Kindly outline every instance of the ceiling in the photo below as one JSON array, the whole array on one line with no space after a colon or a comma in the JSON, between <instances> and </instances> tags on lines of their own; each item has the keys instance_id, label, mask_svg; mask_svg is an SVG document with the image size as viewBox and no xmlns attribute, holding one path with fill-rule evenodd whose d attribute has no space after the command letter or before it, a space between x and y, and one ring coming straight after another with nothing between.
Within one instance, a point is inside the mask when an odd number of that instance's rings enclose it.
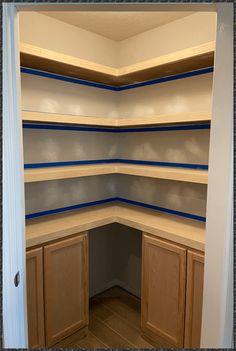
<instances>
[{"instance_id":1,"label":"ceiling","mask_svg":"<svg viewBox=\"0 0 236 351\"><path fill-rule=\"evenodd\" d=\"M105 37L116 41L120 41L165 24L192 14L192 12L141 12L81 12L75 11L73 12L41 12L41 13L64 22L86 30L92 32L99 34Z\"/></svg>"}]
</instances>

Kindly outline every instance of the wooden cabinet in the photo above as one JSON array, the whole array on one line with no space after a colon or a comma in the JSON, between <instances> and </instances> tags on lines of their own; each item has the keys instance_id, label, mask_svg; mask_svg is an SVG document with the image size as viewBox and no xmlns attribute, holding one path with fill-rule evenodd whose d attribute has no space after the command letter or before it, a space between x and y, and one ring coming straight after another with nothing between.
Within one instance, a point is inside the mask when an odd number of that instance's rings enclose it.
<instances>
[{"instance_id":1,"label":"wooden cabinet","mask_svg":"<svg viewBox=\"0 0 236 351\"><path fill-rule=\"evenodd\" d=\"M201 328L202 311L203 291L204 267L204 255L200 253L188 250L187 259L187 279L186 302L185 330L185 335L184 348L200 348Z\"/></svg>"},{"instance_id":2,"label":"wooden cabinet","mask_svg":"<svg viewBox=\"0 0 236 351\"><path fill-rule=\"evenodd\" d=\"M184 326L185 304L186 258L186 249L179 246L154 237L145 233L144 232L143 239L142 286L141 319L141 324L144 335L148 336L157 344L163 347L183 347Z\"/></svg>"},{"instance_id":3,"label":"wooden cabinet","mask_svg":"<svg viewBox=\"0 0 236 351\"><path fill-rule=\"evenodd\" d=\"M71 238L67 239L51 244L45 246L44 251L44 270L45 292L45 313L46 335L46 342L47 346L51 346L57 342L88 324L88 293L87 289L88 279L87 246L87 233Z\"/></svg>"},{"instance_id":4,"label":"wooden cabinet","mask_svg":"<svg viewBox=\"0 0 236 351\"><path fill-rule=\"evenodd\" d=\"M29 348L41 348L45 347L44 319L43 279L43 251L42 247L37 249L31 250L26 253L26 263L27 285L27 299L28 321L28 326Z\"/></svg>"},{"instance_id":5,"label":"wooden cabinet","mask_svg":"<svg viewBox=\"0 0 236 351\"><path fill-rule=\"evenodd\" d=\"M203 293L204 261L204 256L202 253L185 248L180 245L168 242L148 234L144 233L143 238L142 286L142 307L141 324L144 335L152 340L157 346L167 348L179 347L192 348L200 348L201 328Z\"/></svg>"}]
</instances>

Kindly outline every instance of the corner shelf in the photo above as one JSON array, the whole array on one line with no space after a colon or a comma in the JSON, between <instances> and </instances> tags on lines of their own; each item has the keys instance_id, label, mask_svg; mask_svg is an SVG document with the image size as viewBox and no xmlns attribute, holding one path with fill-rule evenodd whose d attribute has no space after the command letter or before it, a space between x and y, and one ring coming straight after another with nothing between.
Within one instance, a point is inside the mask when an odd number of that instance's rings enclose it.
<instances>
[{"instance_id":1,"label":"corner shelf","mask_svg":"<svg viewBox=\"0 0 236 351\"><path fill-rule=\"evenodd\" d=\"M176 242L204 252L205 242L205 224L201 222L156 211L142 208L132 205L122 205L118 203L108 205L97 205L89 208L71 211L66 213L47 216L26 221L26 248L31 247L80 232L112 223L118 223L132 227L139 230L144 231L162 238Z\"/></svg>"},{"instance_id":2,"label":"corner shelf","mask_svg":"<svg viewBox=\"0 0 236 351\"><path fill-rule=\"evenodd\" d=\"M20 43L20 51L21 65L25 67L44 71L80 79L88 80L104 84L109 84L115 86L121 86L181 73L194 70L213 66L214 58L215 42L211 41L203 44L145 61L131 65L119 68L115 68L108 66L70 56L35 46L25 43Z\"/></svg>"},{"instance_id":3,"label":"corner shelf","mask_svg":"<svg viewBox=\"0 0 236 351\"><path fill-rule=\"evenodd\" d=\"M62 114L42 112L30 111L22 110L22 120L28 122L51 123L57 123L79 125L85 125L115 127L124 127L156 125L189 123L210 122L211 120L211 113L207 112L176 114L170 115L162 115L149 117L123 118L108 118L96 117Z\"/></svg>"},{"instance_id":4,"label":"corner shelf","mask_svg":"<svg viewBox=\"0 0 236 351\"><path fill-rule=\"evenodd\" d=\"M30 169L25 169L25 183L45 181L51 180L73 178L89 176L112 174L120 174L140 176L154 178L173 180L180 181L203 184L207 184L208 180L208 172L204 170L182 168L153 166L114 163L114 164L87 165L56 167L50 167Z\"/></svg>"}]
</instances>

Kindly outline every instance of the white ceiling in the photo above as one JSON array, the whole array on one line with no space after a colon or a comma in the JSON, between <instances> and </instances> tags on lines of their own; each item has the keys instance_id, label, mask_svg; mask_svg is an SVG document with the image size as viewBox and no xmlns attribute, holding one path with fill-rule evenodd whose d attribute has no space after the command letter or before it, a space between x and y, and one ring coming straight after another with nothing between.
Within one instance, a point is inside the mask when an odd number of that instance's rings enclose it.
<instances>
[{"instance_id":1,"label":"white ceiling","mask_svg":"<svg viewBox=\"0 0 236 351\"><path fill-rule=\"evenodd\" d=\"M115 12L79 12L76 11L72 12L41 12L41 13L64 22L86 30L92 32L99 34L105 37L116 41L120 41L141 33L183 17L192 14L191 12Z\"/></svg>"}]
</instances>

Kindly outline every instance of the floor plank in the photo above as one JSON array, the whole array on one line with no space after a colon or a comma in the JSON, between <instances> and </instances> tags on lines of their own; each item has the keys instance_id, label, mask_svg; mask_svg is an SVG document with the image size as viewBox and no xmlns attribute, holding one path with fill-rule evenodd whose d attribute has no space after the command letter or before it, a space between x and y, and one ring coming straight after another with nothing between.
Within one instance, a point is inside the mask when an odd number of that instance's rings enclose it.
<instances>
[{"instance_id":1,"label":"floor plank","mask_svg":"<svg viewBox=\"0 0 236 351\"><path fill-rule=\"evenodd\" d=\"M101 340L110 348L133 348L134 346L104 323L96 317L91 315L89 329L99 340Z\"/></svg>"},{"instance_id":2,"label":"floor plank","mask_svg":"<svg viewBox=\"0 0 236 351\"><path fill-rule=\"evenodd\" d=\"M103 321L112 316L113 315L114 315L113 311L109 309L104 305L102 304L101 303L98 299L95 298L91 300L89 306L89 312L90 316L95 316L101 320Z\"/></svg>"},{"instance_id":3,"label":"floor plank","mask_svg":"<svg viewBox=\"0 0 236 351\"><path fill-rule=\"evenodd\" d=\"M78 332L63 340L53 347L70 348L83 348L88 349L103 348L138 348L153 349L154 347L147 341L142 338L140 325L141 323L141 306L140 299L136 297L124 290L118 287L114 287L90 299L89 314L89 330L86 337L81 338L81 332Z\"/></svg>"},{"instance_id":4,"label":"floor plank","mask_svg":"<svg viewBox=\"0 0 236 351\"><path fill-rule=\"evenodd\" d=\"M104 322L104 323L119 334L121 335L131 343L137 348L153 348L153 346L146 341L141 337L141 330L137 328L136 328L130 324L124 319L118 316L118 315L114 315L110 317Z\"/></svg>"},{"instance_id":5,"label":"floor plank","mask_svg":"<svg viewBox=\"0 0 236 351\"><path fill-rule=\"evenodd\" d=\"M73 347L77 347L89 349L90 348L108 348L108 345L105 344L92 333L89 331L87 336L84 338L80 340L76 343L71 344L68 346Z\"/></svg>"},{"instance_id":6,"label":"floor plank","mask_svg":"<svg viewBox=\"0 0 236 351\"><path fill-rule=\"evenodd\" d=\"M99 301L108 308L110 309L121 317L125 319L136 326L138 328L140 328L141 320L140 312L139 312L134 308L128 305L124 302L123 302L121 298L115 297L99 297Z\"/></svg>"}]
</instances>

